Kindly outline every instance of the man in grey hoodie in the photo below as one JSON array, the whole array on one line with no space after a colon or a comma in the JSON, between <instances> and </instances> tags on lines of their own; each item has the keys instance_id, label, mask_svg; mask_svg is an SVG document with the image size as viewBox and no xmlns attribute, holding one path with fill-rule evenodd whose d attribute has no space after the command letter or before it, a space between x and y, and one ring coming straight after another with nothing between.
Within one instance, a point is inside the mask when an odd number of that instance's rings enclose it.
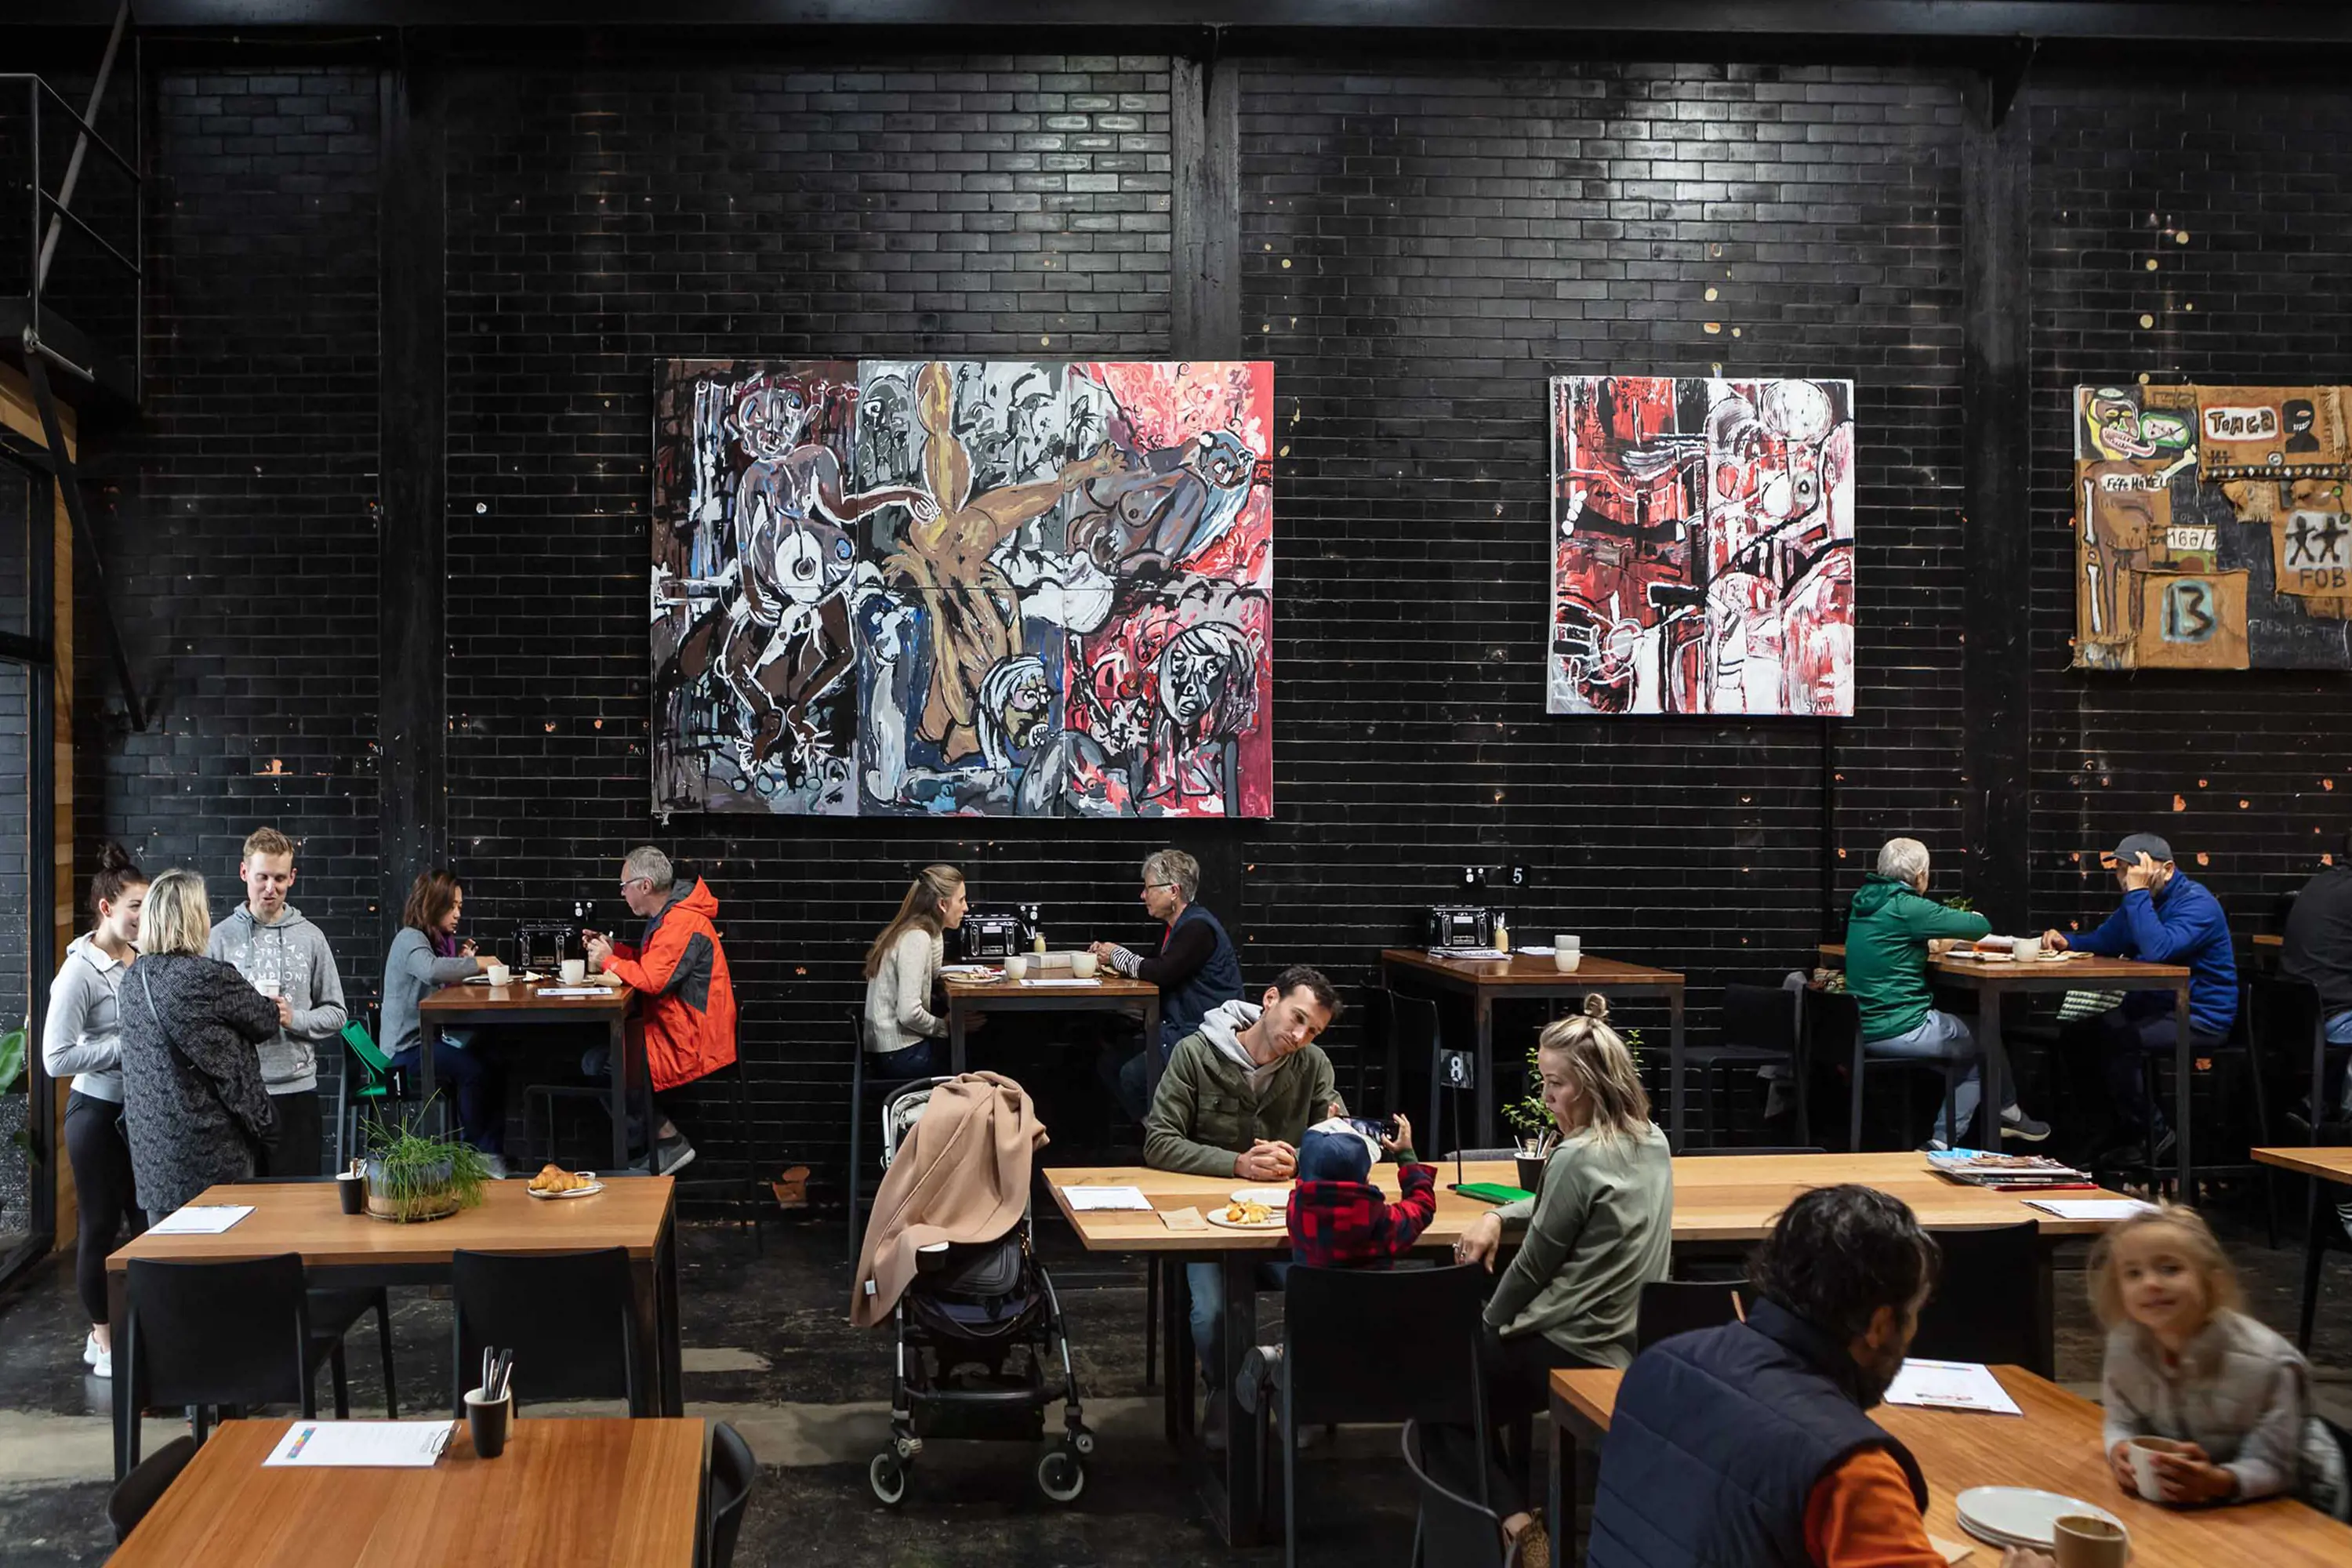
<instances>
[{"instance_id":1,"label":"man in grey hoodie","mask_svg":"<svg viewBox=\"0 0 2352 1568\"><path fill-rule=\"evenodd\" d=\"M253 831L245 843L239 871L247 900L212 928L206 956L227 962L278 1008L279 1030L258 1046L263 1079L278 1114L278 1138L260 1175L281 1177L316 1176L323 1173L323 1130L317 1076L318 1042L336 1038L349 1017L335 961L324 934L287 900L295 879L294 844L273 827Z\"/></svg>"}]
</instances>

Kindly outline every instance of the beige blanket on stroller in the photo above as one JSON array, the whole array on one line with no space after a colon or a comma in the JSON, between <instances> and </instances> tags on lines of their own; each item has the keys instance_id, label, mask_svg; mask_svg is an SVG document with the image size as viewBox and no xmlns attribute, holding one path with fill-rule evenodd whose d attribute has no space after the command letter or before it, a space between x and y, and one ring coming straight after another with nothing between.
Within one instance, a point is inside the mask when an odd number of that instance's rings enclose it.
<instances>
[{"instance_id":1,"label":"beige blanket on stroller","mask_svg":"<svg viewBox=\"0 0 2352 1568\"><path fill-rule=\"evenodd\" d=\"M854 1326L869 1327L887 1321L916 1271L918 1248L938 1242L975 1243L996 1239L1023 1217L1028 1197L1034 1152L1048 1141L1030 1098L1018 1083L992 1072L968 1073L938 1085L898 1149L875 1198L855 1275L851 1317Z\"/></svg>"}]
</instances>

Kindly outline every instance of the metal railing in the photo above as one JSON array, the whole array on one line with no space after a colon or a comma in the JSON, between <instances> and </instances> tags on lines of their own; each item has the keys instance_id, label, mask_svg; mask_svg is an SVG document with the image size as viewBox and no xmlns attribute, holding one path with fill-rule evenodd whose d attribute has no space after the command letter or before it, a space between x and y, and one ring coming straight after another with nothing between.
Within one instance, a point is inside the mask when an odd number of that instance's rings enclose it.
<instances>
[{"instance_id":1,"label":"metal railing","mask_svg":"<svg viewBox=\"0 0 2352 1568\"><path fill-rule=\"evenodd\" d=\"M144 179L136 163L109 141L40 75L0 72L0 116L9 116L8 101L21 93L25 178L6 183L11 195L24 199L24 324L26 353L37 352L52 365L89 384L100 382L98 335L80 330L55 308L49 276L63 240L69 237L91 261L114 268L131 292L127 344L119 356L129 363L132 390L143 383L143 331ZM90 153L127 180L131 233L129 252L103 233L72 205ZM60 136L71 138L73 149L55 189L45 179L47 158L55 154ZM139 93L132 88L134 139L139 134Z\"/></svg>"}]
</instances>

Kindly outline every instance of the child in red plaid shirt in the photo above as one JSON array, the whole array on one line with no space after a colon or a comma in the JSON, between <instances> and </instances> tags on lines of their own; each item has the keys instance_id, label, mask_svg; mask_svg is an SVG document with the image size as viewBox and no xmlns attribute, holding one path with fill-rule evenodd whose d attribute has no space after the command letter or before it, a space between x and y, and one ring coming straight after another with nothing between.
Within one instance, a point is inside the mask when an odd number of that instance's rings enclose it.
<instances>
[{"instance_id":1,"label":"child in red plaid shirt","mask_svg":"<svg viewBox=\"0 0 2352 1568\"><path fill-rule=\"evenodd\" d=\"M1408 1252L1435 1215L1434 1168L1414 1160L1409 1121L1398 1115L1394 1135L1382 1137L1379 1147L1394 1154L1399 1163L1402 1197L1392 1205L1369 1179L1375 1153L1371 1141L1346 1120L1332 1119L1309 1129L1301 1140L1297 1179L1288 1204L1287 1226L1296 1262L1317 1267L1355 1267L1386 1263Z\"/></svg>"}]
</instances>

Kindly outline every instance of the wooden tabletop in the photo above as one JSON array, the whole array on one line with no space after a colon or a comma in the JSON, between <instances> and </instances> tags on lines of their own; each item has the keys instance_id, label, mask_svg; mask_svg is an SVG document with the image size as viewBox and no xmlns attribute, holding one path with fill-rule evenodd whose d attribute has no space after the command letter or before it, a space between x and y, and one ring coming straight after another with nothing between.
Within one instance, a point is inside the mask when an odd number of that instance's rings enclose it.
<instances>
[{"instance_id":1,"label":"wooden tabletop","mask_svg":"<svg viewBox=\"0 0 2352 1568\"><path fill-rule=\"evenodd\" d=\"M633 1258L651 1259L672 1205L673 1177L605 1177L605 1190L580 1199L534 1199L523 1179L489 1182L481 1205L438 1221L405 1225L341 1213L334 1182L252 1183L213 1186L193 1200L199 1205L251 1205L255 1211L226 1231L213 1236L143 1234L109 1256L107 1267L119 1271L130 1258L221 1261L297 1252L311 1267L446 1265L458 1248L509 1252L573 1250L624 1247Z\"/></svg>"},{"instance_id":2,"label":"wooden tabletop","mask_svg":"<svg viewBox=\"0 0 2352 1568\"><path fill-rule=\"evenodd\" d=\"M585 1020L604 1021L628 1009L635 994L628 985L592 977L582 984L599 986L603 994L595 996L547 996L541 994L545 987L561 985L553 981L531 984L513 983L504 986L461 983L442 987L419 1003L420 1013L428 1016L465 1013L509 1018L529 1016L574 1016Z\"/></svg>"},{"instance_id":3,"label":"wooden tabletop","mask_svg":"<svg viewBox=\"0 0 2352 1568\"><path fill-rule=\"evenodd\" d=\"M2106 1222L2060 1219L2027 1206L2020 1196L1952 1183L1928 1171L1916 1152L1861 1154L1698 1157L1675 1160L1674 1240L1692 1244L1755 1240L1766 1235L1780 1209L1803 1190L1844 1182L1858 1182L1903 1198L1929 1230L1990 1229L2033 1221L2051 1236L2096 1235ZM1043 1173L1057 1205L1089 1251L1134 1252L1287 1251L1290 1244L1285 1229L1172 1231L1157 1216L1160 1210L1221 1208L1238 1187L1289 1184L1179 1174L1137 1167L1053 1168ZM1456 1178L1451 1163L1440 1165L1436 1215L1419 1243L1424 1247L1448 1247L1495 1205L1447 1190ZM1132 1210L1074 1212L1063 1189L1067 1186L1138 1186L1153 1206L1153 1214ZM1464 1168L1467 1181L1517 1186L1516 1166L1508 1162L1469 1162ZM1375 1182L1392 1201L1400 1194L1394 1164L1375 1166ZM2068 1197L2120 1196L2110 1193L2067 1193Z\"/></svg>"},{"instance_id":4,"label":"wooden tabletop","mask_svg":"<svg viewBox=\"0 0 2352 1568\"><path fill-rule=\"evenodd\" d=\"M945 986L951 998L961 1001L985 1001L1008 998L1105 998L1123 1000L1158 996L1160 989L1155 984L1103 972L1089 982L1075 982L1062 970L1045 981L978 980L954 976L946 976Z\"/></svg>"},{"instance_id":5,"label":"wooden tabletop","mask_svg":"<svg viewBox=\"0 0 2352 1568\"><path fill-rule=\"evenodd\" d=\"M2193 972L2187 966L2098 956L2084 956L2057 960L1988 960L1949 954L1929 961L1937 973L1973 984L1985 982L2016 984L2102 983L2105 989L2118 984L2153 989L2172 989L2174 983L2187 981ZM1843 965L1845 944L1823 942L1818 949L1823 959Z\"/></svg>"},{"instance_id":6,"label":"wooden tabletop","mask_svg":"<svg viewBox=\"0 0 2352 1568\"><path fill-rule=\"evenodd\" d=\"M291 1425L284 1420L229 1421L221 1426L110 1562L122 1568L692 1568L705 1467L706 1430L701 1419L518 1419L502 1455L491 1461L476 1458L461 1422L442 1461L428 1468L265 1468L263 1462Z\"/></svg>"},{"instance_id":7,"label":"wooden tabletop","mask_svg":"<svg viewBox=\"0 0 2352 1568\"><path fill-rule=\"evenodd\" d=\"M1386 964L1459 985L1473 987L1514 988L1605 989L1613 986L1633 985L1679 986L1685 982L1682 973L1655 969L1585 952L1576 971L1557 971L1551 957L1514 952L1508 959L1439 959L1419 949L1383 949L1380 956Z\"/></svg>"},{"instance_id":8,"label":"wooden tabletop","mask_svg":"<svg viewBox=\"0 0 2352 1568\"><path fill-rule=\"evenodd\" d=\"M2255 1161L2334 1183L2352 1184L2352 1146L2291 1146L2252 1149L2251 1153Z\"/></svg>"},{"instance_id":9,"label":"wooden tabletop","mask_svg":"<svg viewBox=\"0 0 2352 1568\"><path fill-rule=\"evenodd\" d=\"M2204 1509L2172 1509L2125 1494L2114 1479L2104 1453L2100 1408L2019 1367L2001 1364L1991 1371L2024 1413L2021 1417L1881 1405L1871 1418L1911 1449L1931 1489L1925 1522L1930 1533L1958 1542L1972 1542L1957 1521L1955 1500L1962 1490L1989 1484L2054 1490L2114 1512L2130 1532L2132 1568L2211 1568L2234 1563L2259 1563L2263 1568L2335 1568L2352 1561L2352 1530L2290 1499L2273 1498L2256 1503ZM1613 1370L1553 1372L1550 1388L1562 1402L1605 1432L1623 1372ZM1979 1542L1976 1561L1997 1564L2000 1553Z\"/></svg>"}]
</instances>

